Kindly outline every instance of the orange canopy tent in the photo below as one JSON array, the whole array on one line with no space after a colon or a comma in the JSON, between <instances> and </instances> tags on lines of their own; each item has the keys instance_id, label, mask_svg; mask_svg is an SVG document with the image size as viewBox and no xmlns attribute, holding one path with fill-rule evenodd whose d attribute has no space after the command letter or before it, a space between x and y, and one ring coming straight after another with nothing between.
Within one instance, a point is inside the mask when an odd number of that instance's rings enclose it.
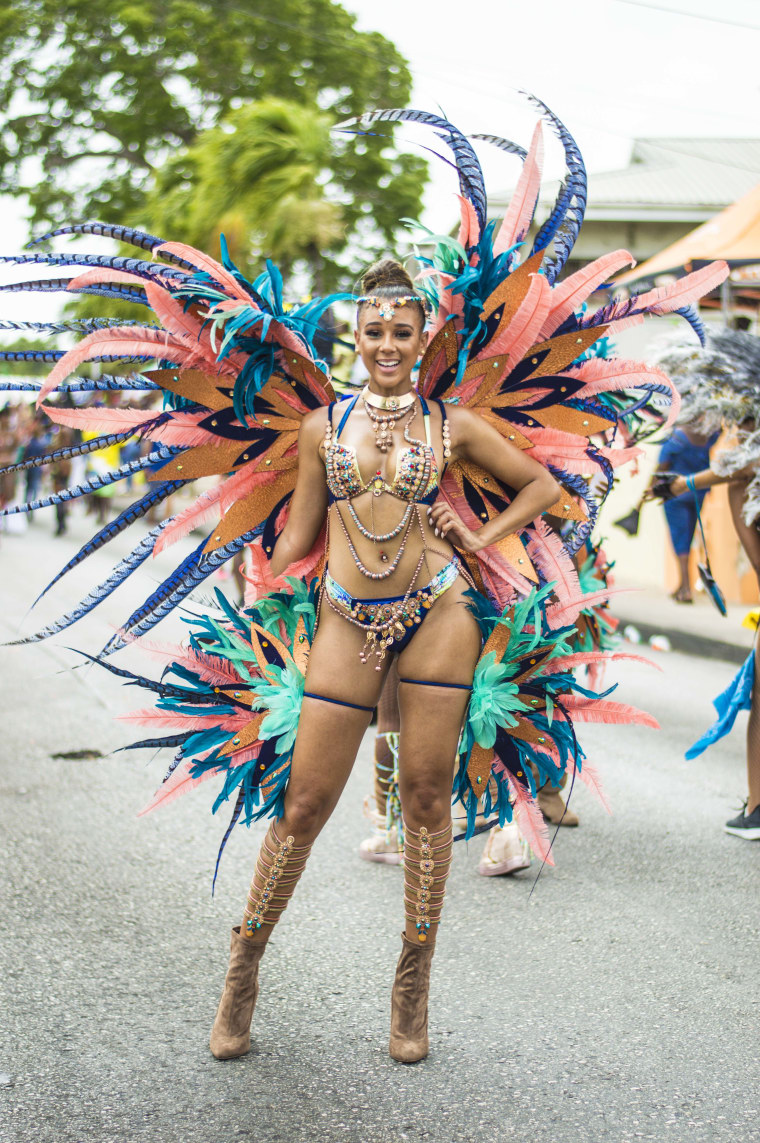
<instances>
[{"instance_id":1,"label":"orange canopy tent","mask_svg":"<svg viewBox=\"0 0 760 1143\"><path fill-rule=\"evenodd\" d=\"M651 258L616 279L614 285L622 285L647 279L651 280L662 274L695 269L716 259L724 259L733 267L760 262L760 183L749 192L721 212Z\"/></svg>"}]
</instances>

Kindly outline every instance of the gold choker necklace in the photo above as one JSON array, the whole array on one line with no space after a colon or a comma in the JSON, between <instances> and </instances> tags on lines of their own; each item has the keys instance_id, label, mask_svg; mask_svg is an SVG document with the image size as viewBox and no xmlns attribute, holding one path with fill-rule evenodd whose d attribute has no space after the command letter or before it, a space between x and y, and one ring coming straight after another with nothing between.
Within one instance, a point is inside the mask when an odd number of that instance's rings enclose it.
<instances>
[{"instance_id":1,"label":"gold choker necklace","mask_svg":"<svg viewBox=\"0 0 760 1143\"><path fill-rule=\"evenodd\" d=\"M407 409L414 403L417 395L414 389L400 396L387 396L376 394L370 390L369 386L365 386L361 395L366 404L378 409L398 413Z\"/></svg>"}]
</instances>

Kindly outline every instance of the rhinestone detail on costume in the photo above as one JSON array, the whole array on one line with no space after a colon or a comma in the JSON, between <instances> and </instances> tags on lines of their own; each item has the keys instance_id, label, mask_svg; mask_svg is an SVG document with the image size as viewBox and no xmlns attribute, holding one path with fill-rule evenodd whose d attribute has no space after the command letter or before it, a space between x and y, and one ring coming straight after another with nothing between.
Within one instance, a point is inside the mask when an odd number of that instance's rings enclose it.
<instances>
[{"instance_id":1,"label":"rhinestone detail on costume","mask_svg":"<svg viewBox=\"0 0 760 1143\"><path fill-rule=\"evenodd\" d=\"M253 906L252 911L246 910L247 917L246 925L249 935L261 928L271 900L280 878L286 867L294 846L294 837L289 835L286 840L281 844L272 864L267 878L258 898L249 897L249 904Z\"/></svg>"},{"instance_id":2,"label":"rhinestone detail on costume","mask_svg":"<svg viewBox=\"0 0 760 1143\"><path fill-rule=\"evenodd\" d=\"M419 865L420 872L419 879L419 887L417 891L417 914L415 920L415 925L420 943L427 942L430 925L429 913L430 889L432 882L432 876L435 865L432 854L428 832L425 827L421 827L419 833L420 860Z\"/></svg>"}]
</instances>

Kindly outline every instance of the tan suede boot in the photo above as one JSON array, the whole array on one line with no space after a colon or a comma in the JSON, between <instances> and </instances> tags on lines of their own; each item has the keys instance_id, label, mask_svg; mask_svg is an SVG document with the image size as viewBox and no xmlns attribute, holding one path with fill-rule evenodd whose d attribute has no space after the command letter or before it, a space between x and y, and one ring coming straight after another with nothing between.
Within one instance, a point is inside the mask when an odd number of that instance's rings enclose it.
<instances>
[{"instance_id":1,"label":"tan suede boot","mask_svg":"<svg viewBox=\"0 0 760 1143\"><path fill-rule=\"evenodd\" d=\"M566 827L577 827L579 823L579 817L573 810L567 807L560 794L559 789L547 784L537 792L537 802L543 816L550 824Z\"/></svg>"},{"instance_id":2,"label":"tan suede boot","mask_svg":"<svg viewBox=\"0 0 760 1143\"><path fill-rule=\"evenodd\" d=\"M413 1063L425 1058L429 1051L428 1028L428 998L430 970L435 945L418 945L411 942L402 934L403 948L397 967L391 998L391 1028L389 1050L391 1057L398 1062Z\"/></svg>"},{"instance_id":3,"label":"tan suede boot","mask_svg":"<svg viewBox=\"0 0 760 1143\"><path fill-rule=\"evenodd\" d=\"M223 991L212 1030L209 1044L212 1054L219 1060L239 1057L250 1051L250 1026L259 989L258 978L259 963L266 945L240 935L239 927L232 928L230 960Z\"/></svg>"}]
</instances>

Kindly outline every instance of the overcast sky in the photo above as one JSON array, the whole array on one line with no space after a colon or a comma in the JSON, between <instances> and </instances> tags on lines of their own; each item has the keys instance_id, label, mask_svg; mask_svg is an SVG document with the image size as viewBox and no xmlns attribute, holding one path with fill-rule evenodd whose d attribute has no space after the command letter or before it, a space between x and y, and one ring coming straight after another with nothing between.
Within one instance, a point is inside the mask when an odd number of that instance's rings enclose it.
<instances>
[{"instance_id":1,"label":"overcast sky","mask_svg":"<svg viewBox=\"0 0 760 1143\"><path fill-rule=\"evenodd\" d=\"M410 0L343 0L365 29L374 28L393 40L410 62L415 82L414 106L427 110L443 109L450 120L467 132L480 131L503 135L527 145L535 118L519 92L526 89L541 97L565 122L579 142L590 172L626 166L633 137L645 135L712 136L760 136L760 1L751 0L663 0L662 4L631 0L434 0L431 4ZM427 204L429 225L444 226L451 217L450 196L456 178L438 163ZM492 190L512 186L517 176L520 161L487 149L482 154L488 187ZM547 146L547 171L551 175L561 174L561 150ZM431 141L415 129L404 128L405 137Z\"/></svg>"},{"instance_id":2,"label":"overcast sky","mask_svg":"<svg viewBox=\"0 0 760 1143\"><path fill-rule=\"evenodd\" d=\"M410 62L415 83L413 106L432 111L440 109L465 132L491 132L528 144L536 116L519 91L534 91L564 120L579 142L591 174L590 192L593 199L593 172L626 166L633 137L645 135L710 136L760 136L760 0L665 0L661 5L643 0L444 0L342 0L364 29L376 29L395 42ZM456 176L441 163L433 160L431 185L427 194L425 222L434 229L449 228L455 211ZM482 153L487 187L493 191L514 185L519 172L519 160L485 147ZM0 252L19 249L27 237L22 208L11 200L0 200ZM546 174L550 177L563 173L560 144L548 140ZM400 144L431 143L431 134L406 126L397 133ZM4 297L5 317L28 316L29 299ZM34 307L40 320L57 309L57 301L37 295Z\"/></svg>"}]
</instances>

